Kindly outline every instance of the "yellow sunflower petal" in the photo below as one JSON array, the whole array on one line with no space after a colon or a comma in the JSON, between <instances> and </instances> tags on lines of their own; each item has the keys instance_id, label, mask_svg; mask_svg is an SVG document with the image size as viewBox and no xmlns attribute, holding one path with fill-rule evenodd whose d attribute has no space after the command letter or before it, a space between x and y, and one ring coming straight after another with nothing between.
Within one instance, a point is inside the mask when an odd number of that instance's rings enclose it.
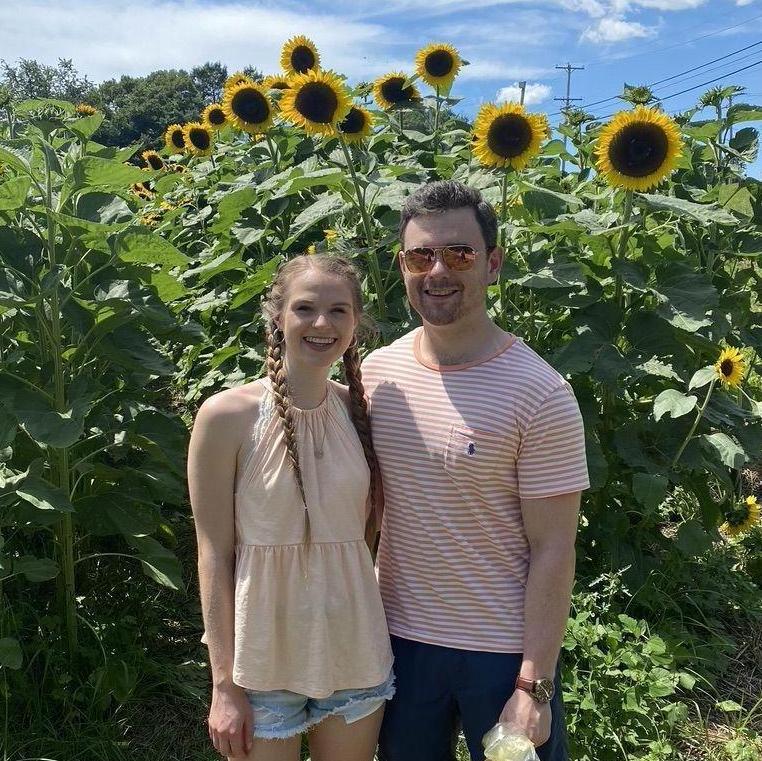
<instances>
[{"instance_id":1,"label":"yellow sunflower petal","mask_svg":"<svg viewBox=\"0 0 762 761\"><path fill-rule=\"evenodd\" d=\"M360 106L353 105L345 118L338 124L338 130L342 135L346 143L360 143L372 134L373 121L371 113L366 109Z\"/></svg>"},{"instance_id":2,"label":"yellow sunflower petal","mask_svg":"<svg viewBox=\"0 0 762 761\"><path fill-rule=\"evenodd\" d=\"M462 65L462 60L457 50L451 45L444 43L435 43L420 49L416 54L415 60L416 72L424 82L435 88L447 89L451 86Z\"/></svg>"},{"instance_id":3,"label":"yellow sunflower petal","mask_svg":"<svg viewBox=\"0 0 762 761\"><path fill-rule=\"evenodd\" d=\"M720 528L723 533L730 536L737 536L747 532L750 529L760 520L760 507L755 496L752 495L741 501L734 507Z\"/></svg>"},{"instance_id":4,"label":"yellow sunflower petal","mask_svg":"<svg viewBox=\"0 0 762 761\"><path fill-rule=\"evenodd\" d=\"M404 73L396 71L388 73L376 79L373 85L373 95L376 102L381 109L386 110L411 104L420 101L420 93L413 84L403 89L402 85L409 78Z\"/></svg>"},{"instance_id":5,"label":"yellow sunflower petal","mask_svg":"<svg viewBox=\"0 0 762 761\"><path fill-rule=\"evenodd\" d=\"M647 191L656 185L673 171L682 152L682 138L677 124L666 114L656 109L638 105L634 110L620 112L600 131L596 147L596 167L609 185L636 191Z\"/></svg>"},{"instance_id":6,"label":"yellow sunflower petal","mask_svg":"<svg viewBox=\"0 0 762 761\"><path fill-rule=\"evenodd\" d=\"M87 116L97 114L97 109L91 105L86 103L78 103L75 107L76 113Z\"/></svg>"},{"instance_id":7,"label":"yellow sunflower petal","mask_svg":"<svg viewBox=\"0 0 762 761\"><path fill-rule=\"evenodd\" d=\"M203 156L211 154L213 146L212 131L206 126L199 122L192 122L187 124L183 128L183 135L185 143L185 148L187 152L197 156Z\"/></svg>"},{"instance_id":8,"label":"yellow sunflower petal","mask_svg":"<svg viewBox=\"0 0 762 761\"><path fill-rule=\"evenodd\" d=\"M293 75L290 79L290 88L284 91L280 103L281 115L310 134L323 135L333 134L337 126L349 113L352 105L349 94L342 80L334 72L309 70L306 74Z\"/></svg>"},{"instance_id":9,"label":"yellow sunflower petal","mask_svg":"<svg viewBox=\"0 0 762 761\"><path fill-rule=\"evenodd\" d=\"M727 388L735 388L739 386L744 379L745 369L745 361L743 355L740 350L732 347L728 347L723 350L714 366L718 376L719 381Z\"/></svg>"},{"instance_id":10,"label":"yellow sunflower petal","mask_svg":"<svg viewBox=\"0 0 762 761\"><path fill-rule=\"evenodd\" d=\"M170 154L176 154L185 150L185 145L182 125L178 124L171 124L165 131L164 138L166 147Z\"/></svg>"},{"instance_id":11,"label":"yellow sunflower petal","mask_svg":"<svg viewBox=\"0 0 762 761\"><path fill-rule=\"evenodd\" d=\"M234 73L227 77L223 86L223 90L225 91L240 84L251 84L255 82L246 74L240 71Z\"/></svg>"},{"instance_id":12,"label":"yellow sunflower petal","mask_svg":"<svg viewBox=\"0 0 762 761\"><path fill-rule=\"evenodd\" d=\"M247 82L233 86L227 90L223 99L222 108L229 122L238 128L252 134L264 133L272 125L273 115L273 106L263 86L255 83Z\"/></svg>"},{"instance_id":13,"label":"yellow sunflower petal","mask_svg":"<svg viewBox=\"0 0 762 761\"><path fill-rule=\"evenodd\" d=\"M290 86L288 77L284 75L271 75L264 78L262 84L265 89L287 90Z\"/></svg>"},{"instance_id":14,"label":"yellow sunflower petal","mask_svg":"<svg viewBox=\"0 0 762 761\"><path fill-rule=\"evenodd\" d=\"M156 151L150 150L146 150L140 155L150 169L157 170L165 169L165 164L162 158Z\"/></svg>"},{"instance_id":15,"label":"yellow sunflower petal","mask_svg":"<svg viewBox=\"0 0 762 761\"><path fill-rule=\"evenodd\" d=\"M532 158L539 154L542 142L549 134L548 121L544 114L528 114L523 106L517 103L509 102L499 106L491 103L485 104L480 110L474 123L472 150L473 154L482 165L490 167L510 167L518 171L523 170Z\"/></svg>"},{"instance_id":16,"label":"yellow sunflower petal","mask_svg":"<svg viewBox=\"0 0 762 761\"><path fill-rule=\"evenodd\" d=\"M204 108L202 115L202 123L210 129L215 131L223 128L227 122L227 117L220 103L212 103Z\"/></svg>"},{"instance_id":17,"label":"yellow sunflower petal","mask_svg":"<svg viewBox=\"0 0 762 761\"><path fill-rule=\"evenodd\" d=\"M320 57L316 47L314 43L304 35L298 35L288 40L283 46L281 54L281 64L282 68L289 76L295 74L302 74L319 69Z\"/></svg>"}]
</instances>

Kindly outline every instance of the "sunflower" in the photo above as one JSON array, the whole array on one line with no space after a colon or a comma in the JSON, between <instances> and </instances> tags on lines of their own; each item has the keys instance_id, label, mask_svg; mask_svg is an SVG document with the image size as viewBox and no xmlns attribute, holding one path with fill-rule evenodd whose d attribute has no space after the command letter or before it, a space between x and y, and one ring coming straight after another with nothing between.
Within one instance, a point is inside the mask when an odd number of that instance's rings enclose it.
<instances>
[{"instance_id":1,"label":"sunflower","mask_svg":"<svg viewBox=\"0 0 762 761\"><path fill-rule=\"evenodd\" d=\"M299 35L288 40L283 46L281 54L281 64L282 68L289 76L293 74L304 74L311 70L317 70L319 67L320 57L316 47L313 42L303 35Z\"/></svg>"},{"instance_id":2,"label":"sunflower","mask_svg":"<svg viewBox=\"0 0 762 761\"><path fill-rule=\"evenodd\" d=\"M244 73L239 71L228 76L225 81L223 86L223 90L226 91L229 89L241 84L253 84L253 79Z\"/></svg>"},{"instance_id":3,"label":"sunflower","mask_svg":"<svg viewBox=\"0 0 762 761\"><path fill-rule=\"evenodd\" d=\"M726 388L734 388L738 387L744 378L745 368L745 361L743 355L738 349L730 347L723 350L714 366L719 380Z\"/></svg>"},{"instance_id":4,"label":"sunflower","mask_svg":"<svg viewBox=\"0 0 762 761\"><path fill-rule=\"evenodd\" d=\"M146 150L140 155L150 169L157 170L161 170L165 168L165 164L162 158L156 151L150 150Z\"/></svg>"},{"instance_id":5,"label":"sunflower","mask_svg":"<svg viewBox=\"0 0 762 761\"><path fill-rule=\"evenodd\" d=\"M323 230L325 242L330 245L332 243L338 238L338 232L334 229L327 229Z\"/></svg>"},{"instance_id":6,"label":"sunflower","mask_svg":"<svg viewBox=\"0 0 762 761\"><path fill-rule=\"evenodd\" d=\"M418 50L415 59L416 72L426 83L435 88L449 89L462 65L462 61L456 49L451 45L443 43L435 43Z\"/></svg>"},{"instance_id":7,"label":"sunflower","mask_svg":"<svg viewBox=\"0 0 762 761\"><path fill-rule=\"evenodd\" d=\"M263 133L272 125L273 107L262 85L250 82L245 82L228 89L225 94L222 105L223 110L228 120L237 127L251 134Z\"/></svg>"},{"instance_id":8,"label":"sunflower","mask_svg":"<svg viewBox=\"0 0 762 761\"><path fill-rule=\"evenodd\" d=\"M290 89L284 91L280 104L281 112L286 119L301 127L310 134L332 134L337 126L348 114L352 106L349 95L341 79L333 72L312 70L304 74L296 75L290 78Z\"/></svg>"},{"instance_id":9,"label":"sunflower","mask_svg":"<svg viewBox=\"0 0 762 761\"><path fill-rule=\"evenodd\" d=\"M639 106L633 110L618 113L599 133L596 150L597 156L596 167L610 185L636 191L649 190L672 172L682 151L682 140L678 126L668 115L656 109Z\"/></svg>"},{"instance_id":10,"label":"sunflower","mask_svg":"<svg viewBox=\"0 0 762 761\"><path fill-rule=\"evenodd\" d=\"M338 129L347 143L359 143L371 135L373 123L372 117L369 111L362 107L353 105L344 120L338 124Z\"/></svg>"},{"instance_id":11,"label":"sunflower","mask_svg":"<svg viewBox=\"0 0 762 761\"><path fill-rule=\"evenodd\" d=\"M284 90L289 89L290 85L288 77L284 75L272 75L265 77L262 83L265 89L269 89Z\"/></svg>"},{"instance_id":12,"label":"sunflower","mask_svg":"<svg viewBox=\"0 0 762 761\"><path fill-rule=\"evenodd\" d=\"M167 149L171 154L175 154L181 152L185 149L185 145L183 133L183 127L179 124L171 124L165 131L164 138Z\"/></svg>"},{"instance_id":13,"label":"sunflower","mask_svg":"<svg viewBox=\"0 0 762 761\"><path fill-rule=\"evenodd\" d=\"M305 253L309 255L314 255L317 253L316 249L316 245L313 243L307 247Z\"/></svg>"},{"instance_id":14,"label":"sunflower","mask_svg":"<svg viewBox=\"0 0 762 761\"><path fill-rule=\"evenodd\" d=\"M199 122L187 123L183 128L183 133L186 149L188 152L198 156L203 156L211 154L213 145L211 129Z\"/></svg>"},{"instance_id":15,"label":"sunflower","mask_svg":"<svg viewBox=\"0 0 762 761\"><path fill-rule=\"evenodd\" d=\"M76 105L75 108L76 113L86 116L94 115L97 111L97 109L91 105L83 102Z\"/></svg>"},{"instance_id":16,"label":"sunflower","mask_svg":"<svg viewBox=\"0 0 762 761\"><path fill-rule=\"evenodd\" d=\"M224 111L222 107L219 103L212 103L204 108L202 115L202 123L211 130L219 130L228 122Z\"/></svg>"},{"instance_id":17,"label":"sunflower","mask_svg":"<svg viewBox=\"0 0 762 761\"><path fill-rule=\"evenodd\" d=\"M749 496L744 500L739 500L729 514L726 515L726 520L719 529L724 533L731 536L736 536L747 532L760 518L760 506L755 496Z\"/></svg>"},{"instance_id":18,"label":"sunflower","mask_svg":"<svg viewBox=\"0 0 762 761\"><path fill-rule=\"evenodd\" d=\"M494 167L510 167L519 171L523 169L533 157L539 153L542 141L549 133L548 121L543 114L528 114L522 105L511 102L499 106L489 103L481 107L474 124L472 152L482 165Z\"/></svg>"},{"instance_id":19,"label":"sunflower","mask_svg":"<svg viewBox=\"0 0 762 761\"><path fill-rule=\"evenodd\" d=\"M388 110L398 106L409 105L420 100L420 94L415 86L411 85L403 89L403 84L407 80L407 76L401 72L392 72L376 79L373 85L373 95L376 102L381 109Z\"/></svg>"},{"instance_id":20,"label":"sunflower","mask_svg":"<svg viewBox=\"0 0 762 761\"><path fill-rule=\"evenodd\" d=\"M156 193L150 188L148 184L141 182L139 183L135 183L131 185L131 191L137 196L145 200L151 200Z\"/></svg>"}]
</instances>

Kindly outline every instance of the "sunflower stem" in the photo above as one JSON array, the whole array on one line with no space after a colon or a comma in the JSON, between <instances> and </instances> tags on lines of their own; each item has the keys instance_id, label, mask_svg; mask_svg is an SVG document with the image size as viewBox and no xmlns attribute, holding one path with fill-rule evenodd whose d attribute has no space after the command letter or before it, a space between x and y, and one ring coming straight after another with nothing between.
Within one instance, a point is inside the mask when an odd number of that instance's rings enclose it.
<instances>
[{"instance_id":1,"label":"sunflower stem","mask_svg":"<svg viewBox=\"0 0 762 761\"><path fill-rule=\"evenodd\" d=\"M617 259L621 259L624 255L630 234L629 223L632 212L632 208L633 190L626 190L625 194L624 209L622 221L623 228L620 237L617 253ZM615 280L615 300L617 305L621 310L623 307L623 281L621 275L617 274Z\"/></svg>"},{"instance_id":2,"label":"sunflower stem","mask_svg":"<svg viewBox=\"0 0 762 761\"><path fill-rule=\"evenodd\" d=\"M674 468L690 440L695 432L698 425L704 413L707 406L717 380L717 378L713 378L711 382L704 401L698 411L692 426L671 463L671 468Z\"/></svg>"},{"instance_id":3,"label":"sunflower stem","mask_svg":"<svg viewBox=\"0 0 762 761\"><path fill-rule=\"evenodd\" d=\"M277 174L279 170L279 157L277 151L269 134L265 132L265 136L267 141L272 163Z\"/></svg>"},{"instance_id":4,"label":"sunflower stem","mask_svg":"<svg viewBox=\"0 0 762 761\"><path fill-rule=\"evenodd\" d=\"M367 212L364 196L354 167L352 157L342 134L338 132L338 138L350 173L357 198L358 207L362 218L368 250L368 262L376 289L378 308L380 317L385 318L386 314L385 295L384 285L377 257L370 219Z\"/></svg>"},{"instance_id":5,"label":"sunflower stem","mask_svg":"<svg viewBox=\"0 0 762 761\"><path fill-rule=\"evenodd\" d=\"M439 134L440 99L440 89L438 85L436 87L436 95L435 118L434 123L433 146L433 154L436 158L438 148Z\"/></svg>"},{"instance_id":6,"label":"sunflower stem","mask_svg":"<svg viewBox=\"0 0 762 761\"><path fill-rule=\"evenodd\" d=\"M507 179L509 170L506 167L503 172L502 181L502 199L500 211L501 213L501 219L500 242L501 248L505 249L506 236L507 202ZM500 281L500 299L503 322L507 326L507 318L505 312L505 306L507 298L507 284L504 277L501 272Z\"/></svg>"}]
</instances>

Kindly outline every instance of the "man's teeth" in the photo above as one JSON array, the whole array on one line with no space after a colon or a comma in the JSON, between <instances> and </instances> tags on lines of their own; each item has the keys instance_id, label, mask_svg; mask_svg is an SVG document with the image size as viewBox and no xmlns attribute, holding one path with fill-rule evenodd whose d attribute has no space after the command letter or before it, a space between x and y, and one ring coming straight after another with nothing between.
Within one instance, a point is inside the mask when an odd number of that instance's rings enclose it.
<instances>
[{"instance_id":1,"label":"man's teeth","mask_svg":"<svg viewBox=\"0 0 762 761\"><path fill-rule=\"evenodd\" d=\"M428 293L434 295L448 295L456 292L458 289L430 289L426 289Z\"/></svg>"},{"instance_id":2,"label":"man's teeth","mask_svg":"<svg viewBox=\"0 0 762 761\"><path fill-rule=\"evenodd\" d=\"M330 344L335 342L336 338L327 338L309 337L305 337L305 340L312 343L323 344Z\"/></svg>"}]
</instances>

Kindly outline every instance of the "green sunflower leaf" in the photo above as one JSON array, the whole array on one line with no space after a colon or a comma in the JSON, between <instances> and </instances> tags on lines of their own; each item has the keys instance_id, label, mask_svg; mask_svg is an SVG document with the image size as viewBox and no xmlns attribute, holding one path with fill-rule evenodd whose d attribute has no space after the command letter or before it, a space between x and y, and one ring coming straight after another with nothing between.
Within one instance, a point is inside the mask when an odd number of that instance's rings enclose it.
<instances>
[{"instance_id":1,"label":"green sunflower leaf","mask_svg":"<svg viewBox=\"0 0 762 761\"><path fill-rule=\"evenodd\" d=\"M658 421L666 414L673 418L677 418L689 413L696 405L698 401L697 397L692 395L688 396L675 389L667 389L659 394L655 399L653 409L654 418Z\"/></svg>"}]
</instances>

